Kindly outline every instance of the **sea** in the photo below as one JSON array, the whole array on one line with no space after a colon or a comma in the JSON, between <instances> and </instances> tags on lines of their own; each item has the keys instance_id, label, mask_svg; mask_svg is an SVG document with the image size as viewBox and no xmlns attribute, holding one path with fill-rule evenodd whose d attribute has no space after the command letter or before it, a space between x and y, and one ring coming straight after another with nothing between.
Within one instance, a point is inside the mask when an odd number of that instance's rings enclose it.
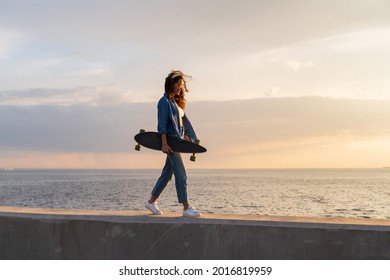
<instances>
[{"instance_id":1,"label":"sea","mask_svg":"<svg viewBox=\"0 0 390 280\"><path fill-rule=\"evenodd\" d=\"M341 217L375 219L390 219L390 168L380 168L376 169L275 169L187 170L188 180L188 194L190 203L205 213L238 214L288 216ZM70 209L125 210L145 210L144 205L161 171L152 169L144 170L43 170L21 169L0 170L0 206ZM162 211L180 212L182 208L178 201L173 178L158 201Z\"/></svg>"}]
</instances>

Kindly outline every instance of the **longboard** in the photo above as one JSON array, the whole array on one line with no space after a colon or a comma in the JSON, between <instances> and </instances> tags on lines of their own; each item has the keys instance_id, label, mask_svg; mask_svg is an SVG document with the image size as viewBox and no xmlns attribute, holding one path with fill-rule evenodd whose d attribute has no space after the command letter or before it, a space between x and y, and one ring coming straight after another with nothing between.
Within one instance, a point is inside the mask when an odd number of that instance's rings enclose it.
<instances>
[{"instance_id":1,"label":"longboard","mask_svg":"<svg viewBox=\"0 0 390 280\"><path fill-rule=\"evenodd\" d=\"M179 141L177 137L172 137L174 136L167 135L167 140L168 144L174 152L185 153L191 153L193 154L190 159L194 162L196 158L194 153L203 153L207 151L207 149L199 144L199 139L194 143L189 141L183 140L185 141ZM138 152L142 146L150 149L157 150L161 151L162 147L162 143L161 136L156 132L149 131L147 132L141 129L139 133L134 136L135 141L138 143L135 148Z\"/></svg>"}]
</instances>

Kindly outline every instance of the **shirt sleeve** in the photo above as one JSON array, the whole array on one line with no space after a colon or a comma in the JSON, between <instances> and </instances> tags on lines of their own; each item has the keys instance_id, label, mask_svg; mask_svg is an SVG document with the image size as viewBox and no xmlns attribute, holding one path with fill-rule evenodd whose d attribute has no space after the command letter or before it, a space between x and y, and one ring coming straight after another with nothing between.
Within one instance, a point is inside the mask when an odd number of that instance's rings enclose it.
<instances>
[{"instance_id":1,"label":"shirt sleeve","mask_svg":"<svg viewBox=\"0 0 390 280\"><path fill-rule=\"evenodd\" d=\"M168 104L164 98L161 98L159 102L157 107L158 109L158 121L157 130L160 135L163 134L167 134L168 130L169 119L168 108Z\"/></svg>"}]
</instances>

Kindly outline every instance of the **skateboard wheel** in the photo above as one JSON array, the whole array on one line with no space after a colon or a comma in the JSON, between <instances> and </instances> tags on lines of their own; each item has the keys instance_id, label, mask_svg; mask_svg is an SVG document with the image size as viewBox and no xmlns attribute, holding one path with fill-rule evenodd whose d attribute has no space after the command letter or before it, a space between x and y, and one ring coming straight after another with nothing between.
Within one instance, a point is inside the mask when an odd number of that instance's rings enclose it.
<instances>
[{"instance_id":1,"label":"skateboard wheel","mask_svg":"<svg viewBox=\"0 0 390 280\"><path fill-rule=\"evenodd\" d=\"M196 157L194 153L190 158L191 161L195 162L196 161Z\"/></svg>"},{"instance_id":2,"label":"skateboard wheel","mask_svg":"<svg viewBox=\"0 0 390 280\"><path fill-rule=\"evenodd\" d=\"M200 144L200 140L198 139L197 139L193 142L198 145Z\"/></svg>"},{"instance_id":3,"label":"skateboard wheel","mask_svg":"<svg viewBox=\"0 0 390 280\"><path fill-rule=\"evenodd\" d=\"M145 131L145 129L140 129L140 132L138 133L144 133Z\"/></svg>"},{"instance_id":4,"label":"skateboard wheel","mask_svg":"<svg viewBox=\"0 0 390 280\"><path fill-rule=\"evenodd\" d=\"M138 143L135 147L136 152L137 151L140 151L141 147Z\"/></svg>"}]
</instances>

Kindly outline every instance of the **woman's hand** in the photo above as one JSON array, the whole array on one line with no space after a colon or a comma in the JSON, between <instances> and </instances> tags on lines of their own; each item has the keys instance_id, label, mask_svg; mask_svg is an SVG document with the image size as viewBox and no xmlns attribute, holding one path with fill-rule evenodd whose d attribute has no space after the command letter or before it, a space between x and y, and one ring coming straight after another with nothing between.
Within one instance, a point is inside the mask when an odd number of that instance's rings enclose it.
<instances>
[{"instance_id":1,"label":"woman's hand","mask_svg":"<svg viewBox=\"0 0 390 280\"><path fill-rule=\"evenodd\" d=\"M167 138L166 134L162 134L161 136L162 144L162 152L168 154L173 152L171 148L170 147L167 142Z\"/></svg>"},{"instance_id":2,"label":"woman's hand","mask_svg":"<svg viewBox=\"0 0 390 280\"><path fill-rule=\"evenodd\" d=\"M162 152L168 154L173 152L169 145L167 144L163 144L162 147Z\"/></svg>"}]
</instances>

